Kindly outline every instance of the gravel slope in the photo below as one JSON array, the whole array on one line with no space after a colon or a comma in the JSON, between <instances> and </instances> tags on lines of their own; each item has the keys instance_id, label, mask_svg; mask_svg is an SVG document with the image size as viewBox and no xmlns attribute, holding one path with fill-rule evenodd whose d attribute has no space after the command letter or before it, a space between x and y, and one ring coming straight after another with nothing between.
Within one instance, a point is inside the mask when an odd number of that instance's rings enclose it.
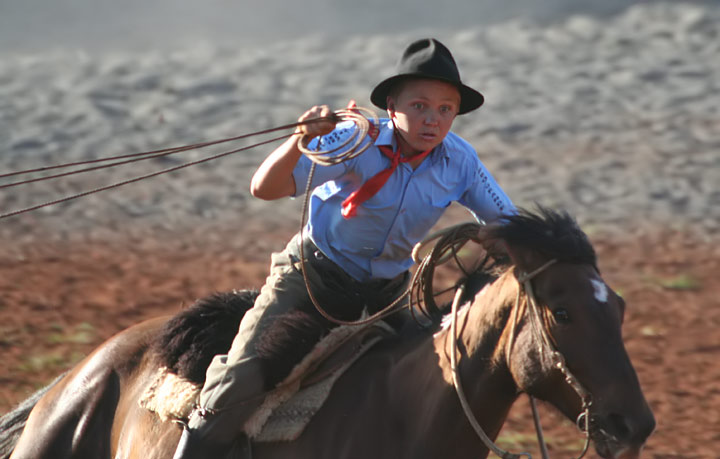
<instances>
[{"instance_id":1,"label":"gravel slope","mask_svg":"<svg viewBox=\"0 0 720 459\"><path fill-rule=\"evenodd\" d=\"M602 231L615 229L634 230L646 225L695 230L712 237L720 234L720 58L720 7L656 3L635 6L618 17L598 19L578 15L558 24L541 26L519 21L446 32L437 36L452 48L466 82L484 91L488 101L483 109L457 120L453 129L476 146L480 156L518 205L536 203L569 209L587 229ZM391 73L399 50L418 34L400 34L349 38L334 42L313 38L258 48L199 47L172 53L137 52L94 55L70 52L9 56L0 62L0 171L8 171L147 150L227 137L293 122L304 109L319 102L342 107L350 97L369 107L368 93L375 83ZM206 225L234 224L259 213L279 223L299 220L299 202L291 200L269 204L248 197L249 176L271 148L260 148L200 166L2 221L0 234L17 239L37 237L65 238L72 234L109 235ZM0 209L5 212L200 158L205 152L190 153L70 178L60 183L42 183L0 190Z\"/></svg>"}]
</instances>

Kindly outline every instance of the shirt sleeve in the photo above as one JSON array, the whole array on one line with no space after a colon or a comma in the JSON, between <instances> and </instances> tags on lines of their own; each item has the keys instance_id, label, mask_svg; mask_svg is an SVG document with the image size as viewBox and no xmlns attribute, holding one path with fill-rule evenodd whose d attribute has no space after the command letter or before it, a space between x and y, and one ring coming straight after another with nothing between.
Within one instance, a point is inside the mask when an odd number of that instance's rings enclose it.
<instances>
[{"instance_id":1,"label":"shirt sleeve","mask_svg":"<svg viewBox=\"0 0 720 459\"><path fill-rule=\"evenodd\" d=\"M320 145L319 151L327 151L338 148L337 152L332 152L332 156L338 156L347 152L354 142L349 141L355 133L356 125L351 120L338 124L335 130L328 134L318 138L314 138L308 145L308 150L314 150L318 148L318 141ZM345 174L352 166L354 158L340 163L331 165L316 165L310 188L311 190L324 183L338 178ZM303 154L293 171L296 189L293 197L304 195L313 161Z\"/></svg>"},{"instance_id":2,"label":"shirt sleeve","mask_svg":"<svg viewBox=\"0 0 720 459\"><path fill-rule=\"evenodd\" d=\"M468 181L469 185L466 191L458 201L461 204L468 208L479 222L489 223L499 218L504 215L511 215L517 212L516 208L510 199L475 154L473 154L473 159L470 163L469 170L471 174Z\"/></svg>"}]
</instances>

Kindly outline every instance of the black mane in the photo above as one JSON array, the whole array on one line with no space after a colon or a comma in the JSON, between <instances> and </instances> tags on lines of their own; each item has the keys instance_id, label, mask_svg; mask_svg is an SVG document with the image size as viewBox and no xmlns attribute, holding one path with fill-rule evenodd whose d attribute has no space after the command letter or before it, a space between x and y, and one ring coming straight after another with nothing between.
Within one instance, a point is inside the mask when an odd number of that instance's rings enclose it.
<instances>
[{"instance_id":1,"label":"black mane","mask_svg":"<svg viewBox=\"0 0 720 459\"><path fill-rule=\"evenodd\" d=\"M517 214L504 216L502 220L503 224L490 229L489 237L504 240L510 247L519 247L533 251L540 254L549 259L553 258L563 262L589 264L597 268L597 260L595 252L587 236L579 227L575 220L566 212L559 212L538 205L538 212L532 212L526 209L519 209Z\"/></svg>"},{"instance_id":2,"label":"black mane","mask_svg":"<svg viewBox=\"0 0 720 459\"><path fill-rule=\"evenodd\" d=\"M244 315L253 305L258 295L257 291L244 290L220 293L216 293L198 300L190 307L180 312L166 323L153 344L153 353L159 357L161 364L174 373L197 384L203 384L206 377L206 370L215 355L220 354L227 354L238 331L239 325ZM309 304L299 309L277 316L271 325L262 334L257 344L257 351L263 365L266 365L267 379L273 383L282 380L302 357L308 353L326 331L322 324L324 319L315 312L313 306Z\"/></svg>"},{"instance_id":3,"label":"black mane","mask_svg":"<svg viewBox=\"0 0 720 459\"><path fill-rule=\"evenodd\" d=\"M238 330L239 324L246 311L252 307L257 296L257 291L244 290L220 293L216 293L196 301L192 306L180 312L166 323L153 345L153 352L160 357L163 365L175 373L195 383L204 384L207 368L214 355L227 353Z\"/></svg>"}]
</instances>

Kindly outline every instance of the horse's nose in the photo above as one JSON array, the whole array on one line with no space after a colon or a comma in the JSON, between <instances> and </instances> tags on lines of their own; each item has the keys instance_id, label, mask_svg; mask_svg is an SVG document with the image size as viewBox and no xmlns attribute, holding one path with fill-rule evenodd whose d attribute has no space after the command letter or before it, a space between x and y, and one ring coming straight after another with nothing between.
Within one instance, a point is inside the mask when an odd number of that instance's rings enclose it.
<instances>
[{"instance_id":1,"label":"horse's nose","mask_svg":"<svg viewBox=\"0 0 720 459\"><path fill-rule=\"evenodd\" d=\"M619 414L613 413L607 416L607 423L605 427L609 434L617 438L622 439L626 439L631 437L632 430L627 418Z\"/></svg>"},{"instance_id":2,"label":"horse's nose","mask_svg":"<svg viewBox=\"0 0 720 459\"><path fill-rule=\"evenodd\" d=\"M656 423L655 419L651 411L648 408L643 415L631 417L615 413L611 413L606 416L603 428L609 435L627 444L635 445L639 446L643 444L654 430Z\"/></svg>"}]
</instances>

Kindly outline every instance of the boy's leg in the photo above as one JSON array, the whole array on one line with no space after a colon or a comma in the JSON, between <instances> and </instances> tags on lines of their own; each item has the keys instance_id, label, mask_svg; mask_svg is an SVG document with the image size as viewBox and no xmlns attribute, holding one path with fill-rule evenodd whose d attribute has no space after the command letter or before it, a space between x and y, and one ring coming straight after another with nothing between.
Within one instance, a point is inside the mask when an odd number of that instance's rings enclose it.
<instances>
[{"instance_id":1,"label":"boy's leg","mask_svg":"<svg viewBox=\"0 0 720 459\"><path fill-rule=\"evenodd\" d=\"M263 333L278 316L297 308L304 302L309 301L302 274L293 267L288 248L282 252L273 254L270 274L254 305L243 318L237 335L228 354L215 356L208 369L206 381L200 395L199 409L193 411L174 458L208 457L208 450L217 447L219 452L230 448L249 417L264 401L267 382L263 367L256 351L256 347Z\"/></svg>"}]
</instances>

